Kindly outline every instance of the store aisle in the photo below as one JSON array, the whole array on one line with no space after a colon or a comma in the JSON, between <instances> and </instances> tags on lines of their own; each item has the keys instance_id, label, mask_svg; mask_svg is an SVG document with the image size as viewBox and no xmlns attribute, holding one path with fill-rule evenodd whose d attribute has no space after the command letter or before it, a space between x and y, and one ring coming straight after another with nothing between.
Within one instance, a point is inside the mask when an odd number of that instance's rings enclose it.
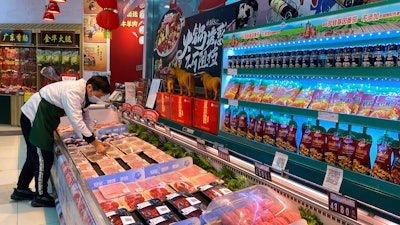
<instances>
[{"instance_id":1,"label":"store aisle","mask_svg":"<svg viewBox=\"0 0 400 225\"><path fill-rule=\"evenodd\" d=\"M20 127L13 127L5 125L0 125L0 224L9 225L54 225L59 224L57 213L55 208L35 208L30 206L30 201L21 201L17 202L10 199L11 192L16 185L20 169L22 168L26 155L26 146L20 131ZM31 186L32 190L34 190L34 185L32 181Z\"/></svg>"}]
</instances>

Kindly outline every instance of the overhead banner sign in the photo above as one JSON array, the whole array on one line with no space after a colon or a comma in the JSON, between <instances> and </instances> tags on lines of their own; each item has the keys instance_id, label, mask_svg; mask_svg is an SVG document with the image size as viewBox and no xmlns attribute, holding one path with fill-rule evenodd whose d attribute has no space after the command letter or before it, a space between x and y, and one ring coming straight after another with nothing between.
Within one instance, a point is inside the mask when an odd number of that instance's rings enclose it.
<instances>
[{"instance_id":1,"label":"overhead banner sign","mask_svg":"<svg viewBox=\"0 0 400 225\"><path fill-rule=\"evenodd\" d=\"M28 30L0 30L0 43L5 44L31 44L32 42L32 31Z\"/></svg>"},{"instance_id":2,"label":"overhead banner sign","mask_svg":"<svg viewBox=\"0 0 400 225\"><path fill-rule=\"evenodd\" d=\"M46 45L71 46L75 45L75 32L65 31L41 31L40 34L40 44L42 45Z\"/></svg>"}]
</instances>

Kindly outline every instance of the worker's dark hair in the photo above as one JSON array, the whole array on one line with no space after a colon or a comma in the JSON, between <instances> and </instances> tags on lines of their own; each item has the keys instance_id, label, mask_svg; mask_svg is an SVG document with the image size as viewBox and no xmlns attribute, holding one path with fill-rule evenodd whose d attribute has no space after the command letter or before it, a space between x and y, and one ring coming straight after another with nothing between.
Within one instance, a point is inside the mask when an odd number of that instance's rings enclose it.
<instances>
[{"instance_id":1,"label":"worker's dark hair","mask_svg":"<svg viewBox=\"0 0 400 225\"><path fill-rule=\"evenodd\" d=\"M96 91L100 90L106 94L109 94L110 92L110 85L107 77L103 76L102 76L94 75L96 76L92 76L87 82L86 85L91 84L93 88L94 91Z\"/></svg>"}]
</instances>

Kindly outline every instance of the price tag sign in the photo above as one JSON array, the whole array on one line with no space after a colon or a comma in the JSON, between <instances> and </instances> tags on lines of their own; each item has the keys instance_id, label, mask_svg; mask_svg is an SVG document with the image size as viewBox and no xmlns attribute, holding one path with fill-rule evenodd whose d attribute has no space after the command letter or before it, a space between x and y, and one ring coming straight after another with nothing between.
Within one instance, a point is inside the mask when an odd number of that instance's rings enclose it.
<instances>
[{"instance_id":1,"label":"price tag sign","mask_svg":"<svg viewBox=\"0 0 400 225\"><path fill-rule=\"evenodd\" d=\"M194 134L195 131L194 130L187 127L183 127L182 130L183 131L190 134Z\"/></svg>"},{"instance_id":2,"label":"price tag sign","mask_svg":"<svg viewBox=\"0 0 400 225\"><path fill-rule=\"evenodd\" d=\"M233 68L229 69L227 70L229 71L227 71L229 75L237 75L237 69L231 69Z\"/></svg>"},{"instance_id":3,"label":"price tag sign","mask_svg":"<svg viewBox=\"0 0 400 225\"><path fill-rule=\"evenodd\" d=\"M165 134L170 137L171 135L171 131L169 127L167 126L163 127L165 128Z\"/></svg>"},{"instance_id":4,"label":"price tag sign","mask_svg":"<svg viewBox=\"0 0 400 225\"><path fill-rule=\"evenodd\" d=\"M347 217L357 220L357 202L354 200L338 194L330 192L328 196L329 209L332 211L336 212Z\"/></svg>"},{"instance_id":5,"label":"price tag sign","mask_svg":"<svg viewBox=\"0 0 400 225\"><path fill-rule=\"evenodd\" d=\"M321 120L333 122L337 123L339 119L339 114L335 113L332 113L319 111L318 114L318 120Z\"/></svg>"},{"instance_id":6,"label":"price tag sign","mask_svg":"<svg viewBox=\"0 0 400 225\"><path fill-rule=\"evenodd\" d=\"M197 146L198 149L204 151L206 151L206 144L205 140L200 138L196 138Z\"/></svg>"},{"instance_id":7,"label":"price tag sign","mask_svg":"<svg viewBox=\"0 0 400 225\"><path fill-rule=\"evenodd\" d=\"M229 151L228 149L222 146L218 146L217 148L218 152L218 156L222 159L226 160L226 161L230 162L230 158Z\"/></svg>"},{"instance_id":8,"label":"price tag sign","mask_svg":"<svg viewBox=\"0 0 400 225\"><path fill-rule=\"evenodd\" d=\"M228 99L228 105L234 106L238 106L238 100L236 99Z\"/></svg>"},{"instance_id":9,"label":"price tag sign","mask_svg":"<svg viewBox=\"0 0 400 225\"><path fill-rule=\"evenodd\" d=\"M270 167L267 165L259 162L255 162L254 167L255 165L255 173L256 175L265 179L269 181L271 181L271 174Z\"/></svg>"},{"instance_id":10,"label":"price tag sign","mask_svg":"<svg viewBox=\"0 0 400 225\"><path fill-rule=\"evenodd\" d=\"M285 170L288 159L288 155L278 152L276 152L273 160L272 167L278 170L282 170L281 171Z\"/></svg>"},{"instance_id":11,"label":"price tag sign","mask_svg":"<svg viewBox=\"0 0 400 225\"><path fill-rule=\"evenodd\" d=\"M331 190L335 192L339 192L343 178L343 170L339 168L334 167L329 165L327 165L327 169L323 183L323 187L324 187Z\"/></svg>"}]
</instances>

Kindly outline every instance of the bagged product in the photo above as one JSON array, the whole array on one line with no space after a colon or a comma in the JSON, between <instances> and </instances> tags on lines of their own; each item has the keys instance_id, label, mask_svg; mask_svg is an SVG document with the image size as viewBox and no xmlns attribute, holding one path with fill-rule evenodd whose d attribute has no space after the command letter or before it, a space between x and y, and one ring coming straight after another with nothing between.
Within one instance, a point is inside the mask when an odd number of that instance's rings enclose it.
<instances>
[{"instance_id":1,"label":"bagged product","mask_svg":"<svg viewBox=\"0 0 400 225\"><path fill-rule=\"evenodd\" d=\"M249 125L247 130L246 137L250 139L254 139L255 135L255 130L257 119L257 117L253 109L250 112L250 118Z\"/></svg>"},{"instance_id":2,"label":"bagged product","mask_svg":"<svg viewBox=\"0 0 400 225\"><path fill-rule=\"evenodd\" d=\"M230 125L230 132L233 134L237 134L238 123L239 119L239 114L238 109L236 106L232 112L231 120Z\"/></svg>"},{"instance_id":3,"label":"bagged product","mask_svg":"<svg viewBox=\"0 0 400 225\"><path fill-rule=\"evenodd\" d=\"M356 143L353 136L352 136L350 131L347 132L343 132L346 133L342 138L342 140L340 150L338 156L338 164L339 166L349 170L353 169L352 168L352 164L353 156L355 149L355 145Z\"/></svg>"},{"instance_id":4,"label":"bagged product","mask_svg":"<svg viewBox=\"0 0 400 225\"><path fill-rule=\"evenodd\" d=\"M275 98L279 97L280 91L281 88L277 82L278 81L273 81L267 88L261 100L261 102L266 103L271 103Z\"/></svg>"},{"instance_id":5,"label":"bagged product","mask_svg":"<svg viewBox=\"0 0 400 225\"><path fill-rule=\"evenodd\" d=\"M243 80L242 81L239 90L237 99L242 100L248 100L250 97L254 89L255 89L254 80L250 79L245 79Z\"/></svg>"},{"instance_id":6,"label":"bagged product","mask_svg":"<svg viewBox=\"0 0 400 225\"><path fill-rule=\"evenodd\" d=\"M276 139L275 144L278 148L283 149L283 150L287 148L287 144L289 128L288 124L289 122L287 117L285 116L287 115L284 115L280 117L279 120L277 127Z\"/></svg>"},{"instance_id":7,"label":"bagged product","mask_svg":"<svg viewBox=\"0 0 400 225\"><path fill-rule=\"evenodd\" d=\"M239 80L235 79L231 79L228 83L225 89L225 91L223 97L223 98L234 99L236 96L238 92L240 85Z\"/></svg>"},{"instance_id":8,"label":"bagged product","mask_svg":"<svg viewBox=\"0 0 400 225\"><path fill-rule=\"evenodd\" d=\"M80 64L80 60L79 51L73 51L71 54L70 64L74 66L79 66Z\"/></svg>"},{"instance_id":9,"label":"bagged product","mask_svg":"<svg viewBox=\"0 0 400 225\"><path fill-rule=\"evenodd\" d=\"M400 116L400 96L378 96L374 104L373 109L370 115L371 117L382 118L387 119L398 120Z\"/></svg>"},{"instance_id":10,"label":"bagged product","mask_svg":"<svg viewBox=\"0 0 400 225\"><path fill-rule=\"evenodd\" d=\"M338 124L336 124L336 128L333 128L329 129L326 135L326 144L324 150L324 162L334 165L338 164L337 163L337 159L341 144L341 138L339 134Z\"/></svg>"},{"instance_id":11,"label":"bagged product","mask_svg":"<svg viewBox=\"0 0 400 225\"><path fill-rule=\"evenodd\" d=\"M394 161L393 166L391 170L391 176L393 180L394 183L399 184L400 184L400 142L396 140L392 142L392 150L394 154Z\"/></svg>"},{"instance_id":12,"label":"bagged product","mask_svg":"<svg viewBox=\"0 0 400 225\"><path fill-rule=\"evenodd\" d=\"M364 93L361 101L360 104L359 108L357 112L357 115L365 116L369 116L371 112L376 99L376 94L374 93Z\"/></svg>"},{"instance_id":13,"label":"bagged product","mask_svg":"<svg viewBox=\"0 0 400 225\"><path fill-rule=\"evenodd\" d=\"M62 51L61 55L62 54L61 64L64 65L70 65L71 61L71 51Z\"/></svg>"},{"instance_id":14,"label":"bagged product","mask_svg":"<svg viewBox=\"0 0 400 225\"><path fill-rule=\"evenodd\" d=\"M312 136L312 140L310 148L309 156L312 158L319 160L323 160L323 157L325 145L325 141L326 135L325 136L326 131L324 127L318 125L318 119L317 121L317 125L313 127L312 128L313 131Z\"/></svg>"},{"instance_id":15,"label":"bagged product","mask_svg":"<svg viewBox=\"0 0 400 225\"><path fill-rule=\"evenodd\" d=\"M51 62L52 64L56 64L56 65L61 63L61 56L62 58L61 51L59 50L54 50L56 51L52 51L51 58Z\"/></svg>"},{"instance_id":16,"label":"bagged product","mask_svg":"<svg viewBox=\"0 0 400 225\"><path fill-rule=\"evenodd\" d=\"M231 120L231 106L229 106L229 108L225 110L225 116L223 125L222 130L226 132L230 132L231 128L230 124Z\"/></svg>"},{"instance_id":17,"label":"bagged product","mask_svg":"<svg viewBox=\"0 0 400 225\"><path fill-rule=\"evenodd\" d=\"M237 135L245 137L248 129L248 117L246 112L244 108L243 108L241 112L239 113L237 131Z\"/></svg>"},{"instance_id":18,"label":"bagged product","mask_svg":"<svg viewBox=\"0 0 400 225\"><path fill-rule=\"evenodd\" d=\"M258 116L257 116L255 132L254 136L254 140L259 141L257 142L262 142L263 138L265 124L265 120L264 116L261 111L260 111Z\"/></svg>"},{"instance_id":19,"label":"bagged product","mask_svg":"<svg viewBox=\"0 0 400 225\"><path fill-rule=\"evenodd\" d=\"M391 167L392 157L392 149L391 145L393 140L389 138L387 134L386 134L378 140L377 151L377 153L375 161L372 170L372 176L380 179L388 181L392 181L392 177L390 172L392 165Z\"/></svg>"},{"instance_id":20,"label":"bagged product","mask_svg":"<svg viewBox=\"0 0 400 225\"><path fill-rule=\"evenodd\" d=\"M330 87L324 87L320 86L317 90L314 91L313 97L311 102L309 106L308 107L309 109L320 110L326 110L328 109L330 100L332 95L332 91Z\"/></svg>"},{"instance_id":21,"label":"bagged product","mask_svg":"<svg viewBox=\"0 0 400 225\"><path fill-rule=\"evenodd\" d=\"M293 152L297 152L296 136L297 132L297 124L295 120L294 121L293 117L292 115L289 124L289 126L287 138L287 143L286 150Z\"/></svg>"},{"instance_id":22,"label":"bagged product","mask_svg":"<svg viewBox=\"0 0 400 225\"><path fill-rule=\"evenodd\" d=\"M355 92L349 89L349 88L346 88L342 89L337 92L333 93L328 110L329 112L333 112L345 114L350 114L352 111L355 93Z\"/></svg>"},{"instance_id":23,"label":"bagged product","mask_svg":"<svg viewBox=\"0 0 400 225\"><path fill-rule=\"evenodd\" d=\"M258 82L258 84L256 84L254 89L251 95L248 100L254 102L261 102L262 98L266 91L268 87L268 83L271 83L268 81L264 80L260 80L260 82ZM255 82L257 83L257 81Z\"/></svg>"},{"instance_id":24,"label":"bagged product","mask_svg":"<svg viewBox=\"0 0 400 225\"><path fill-rule=\"evenodd\" d=\"M371 171L370 152L370 151L372 144L372 138L370 135L366 134L366 128L364 128L363 133L357 134L356 137L356 146L354 154L352 166L352 170L363 174L370 175Z\"/></svg>"},{"instance_id":25,"label":"bagged product","mask_svg":"<svg viewBox=\"0 0 400 225\"><path fill-rule=\"evenodd\" d=\"M270 112L269 118L266 120L264 128L263 141L263 143L268 144L272 146L275 146L276 132L276 130L277 124L272 112Z\"/></svg>"},{"instance_id":26,"label":"bagged product","mask_svg":"<svg viewBox=\"0 0 400 225\"><path fill-rule=\"evenodd\" d=\"M289 105L295 101L296 97L300 92L301 88L301 84L294 82L289 82L289 83L279 96L272 101L272 104L285 105L283 106Z\"/></svg>"},{"instance_id":27,"label":"bagged product","mask_svg":"<svg viewBox=\"0 0 400 225\"><path fill-rule=\"evenodd\" d=\"M314 92L314 90L310 87L303 87L296 97L294 101L287 104L289 106L291 106L299 108L307 108L309 105L312 99Z\"/></svg>"},{"instance_id":28,"label":"bagged product","mask_svg":"<svg viewBox=\"0 0 400 225\"><path fill-rule=\"evenodd\" d=\"M302 138L300 143L299 152L300 154L305 156L309 156L312 142L312 137L313 135L311 121L309 118L308 122L302 124Z\"/></svg>"}]
</instances>

